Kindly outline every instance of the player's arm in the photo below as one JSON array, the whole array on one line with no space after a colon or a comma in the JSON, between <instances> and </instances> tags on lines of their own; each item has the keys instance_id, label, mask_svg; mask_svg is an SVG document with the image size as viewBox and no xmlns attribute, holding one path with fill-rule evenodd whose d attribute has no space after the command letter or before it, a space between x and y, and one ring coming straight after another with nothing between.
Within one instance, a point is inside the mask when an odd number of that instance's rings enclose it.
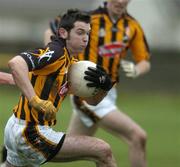
<instances>
[{"instance_id":1,"label":"player's arm","mask_svg":"<svg viewBox=\"0 0 180 167\"><path fill-rule=\"evenodd\" d=\"M135 67L136 71L138 76L143 75L150 71L150 66L151 68L150 62L146 60L142 60L136 64Z\"/></svg>"},{"instance_id":2,"label":"player's arm","mask_svg":"<svg viewBox=\"0 0 180 167\"><path fill-rule=\"evenodd\" d=\"M92 105L96 105L106 96L108 92L112 87L114 84L111 80L111 79L104 69L101 66L97 65L97 68L89 67L88 66L88 71L85 71L86 76L83 78L88 81L90 81L87 84L88 87L95 87L99 89L101 90L96 94L96 95L92 97L84 98L84 99L88 104Z\"/></svg>"},{"instance_id":3,"label":"player's arm","mask_svg":"<svg viewBox=\"0 0 180 167\"><path fill-rule=\"evenodd\" d=\"M16 84L27 98L29 100L30 100L36 95L32 85L31 85L28 75L29 69L28 71L28 66L25 60L20 56L17 56L13 58L8 62L8 65L11 70L12 75L14 80Z\"/></svg>"},{"instance_id":4,"label":"player's arm","mask_svg":"<svg viewBox=\"0 0 180 167\"><path fill-rule=\"evenodd\" d=\"M150 57L150 53L148 44L145 36L143 30L138 22L135 21L131 23L134 24L135 32L137 33L135 33L130 45L130 48L132 52L134 63L130 61L123 60L121 61L121 65L124 71L125 72L127 77L135 78L142 75L147 73L148 72L149 72L151 66L149 61Z\"/></svg>"},{"instance_id":5,"label":"player's arm","mask_svg":"<svg viewBox=\"0 0 180 167\"><path fill-rule=\"evenodd\" d=\"M35 66L35 61L34 63L32 57L28 57L28 55L25 60L22 56L17 56L15 57L9 61L8 65L10 68L12 72L13 78L16 84L29 101L29 105L34 108L37 112L44 112L44 119L48 121L56 118L56 109L51 101L47 100L43 100L39 98L36 94L34 89L29 79L28 73L29 75L29 69L31 69L32 65ZM28 59L29 61L33 64L28 63Z\"/></svg>"},{"instance_id":6,"label":"player's arm","mask_svg":"<svg viewBox=\"0 0 180 167\"><path fill-rule=\"evenodd\" d=\"M0 84L6 84L11 85L15 85L14 78L13 80L12 74L11 74L4 72L0 72Z\"/></svg>"}]
</instances>

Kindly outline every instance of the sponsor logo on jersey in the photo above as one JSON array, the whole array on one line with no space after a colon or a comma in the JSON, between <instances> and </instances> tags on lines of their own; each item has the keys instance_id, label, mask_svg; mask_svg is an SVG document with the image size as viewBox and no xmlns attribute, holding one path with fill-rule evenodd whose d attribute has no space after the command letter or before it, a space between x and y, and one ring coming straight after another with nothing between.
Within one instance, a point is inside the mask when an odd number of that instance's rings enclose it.
<instances>
[{"instance_id":1,"label":"sponsor logo on jersey","mask_svg":"<svg viewBox=\"0 0 180 167\"><path fill-rule=\"evenodd\" d=\"M22 52L24 53L20 53L26 55L30 61L32 66L32 69L36 68L35 67L34 61L33 60L31 54L30 54L26 52Z\"/></svg>"},{"instance_id":2,"label":"sponsor logo on jersey","mask_svg":"<svg viewBox=\"0 0 180 167\"><path fill-rule=\"evenodd\" d=\"M46 59L46 61L50 61L50 58L51 60L53 53L54 55L54 51L52 51L48 50L48 51L39 57L38 63L40 63L45 57Z\"/></svg>"},{"instance_id":3,"label":"sponsor logo on jersey","mask_svg":"<svg viewBox=\"0 0 180 167\"><path fill-rule=\"evenodd\" d=\"M59 94L61 96L65 96L67 94L68 90L68 82L67 81L60 87Z\"/></svg>"},{"instance_id":4,"label":"sponsor logo on jersey","mask_svg":"<svg viewBox=\"0 0 180 167\"><path fill-rule=\"evenodd\" d=\"M106 45L100 46L98 50L98 54L101 56L108 57L113 57L118 54L119 54L125 49L126 45L124 43L120 42L113 42L115 43L111 43Z\"/></svg>"}]
</instances>

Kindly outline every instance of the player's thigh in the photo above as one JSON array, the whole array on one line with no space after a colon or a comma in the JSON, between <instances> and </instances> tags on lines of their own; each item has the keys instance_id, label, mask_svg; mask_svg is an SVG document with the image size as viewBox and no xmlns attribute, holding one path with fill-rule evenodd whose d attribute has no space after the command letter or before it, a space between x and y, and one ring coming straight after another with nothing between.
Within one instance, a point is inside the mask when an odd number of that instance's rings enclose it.
<instances>
[{"instance_id":1,"label":"player's thigh","mask_svg":"<svg viewBox=\"0 0 180 167\"><path fill-rule=\"evenodd\" d=\"M113 110L115 111L110 112L102 118L100 122L99 123L100 126L106 130L107 130L118 136L120 136L127 140L132 140L132 138L135 133L140 133L138 134L144 133L144 131L134 120L124 113L118 110Z\"/></svg>"},{"instance_id":2,"label":"player's thigh","mask_svg":"<svg viewBox=\"0 0 180 167\"><path fill-rule=\"evenodd\" d=\"M96 160L104 153L108 150L110 150L110 146L107 143L100 139L95 138L95 137L72 135L66 135L64 142L61 149L57 155L50 161L55 162L65 162L77 160Z\"/></svg>"},{"instance_id":3,"label":"player's thigh","mask_svg":"<svg viewBox=\"0 0 180 167\"><path fill-rule=\"evenodd\" d=\"M74 112L73 111L71 118L67 132L69 134L83 135L87 135L89 136L93 135L96 131L98 127L98 125L96 124L92 125L94 126L88 127L81 121L81 120L78 114Z\"/></svg>"}]
</instances>

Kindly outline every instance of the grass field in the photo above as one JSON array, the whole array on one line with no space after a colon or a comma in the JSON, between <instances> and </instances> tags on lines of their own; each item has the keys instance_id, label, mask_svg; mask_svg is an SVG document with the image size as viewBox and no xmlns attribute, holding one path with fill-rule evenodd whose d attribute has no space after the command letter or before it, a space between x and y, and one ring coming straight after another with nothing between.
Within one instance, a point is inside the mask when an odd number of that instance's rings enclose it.
<instances>
[{"instance_id":1,"label":"grass field","mask_svg":"<svg viewBox=\"0 0 180 167\"><path fill-rule=\"evenodd\" d=\"M118 101L118 105L123 110L142 126L146 130L148 135L147 152L148 167L179 167L180 165L180 104L180 94L172 93L161 93L149 91L150 92L142 92L140 93L127 91L122 91L119 97ZM3 130L6 122L11 113L12 108L16 103L18 99L19 92L14 88L5 86L1 86L0 91L0 142L3 146ZM127 146L119 140L102 130L99 130L96 136L102 138L108 142L111 146L119 167L130 167L128 160L128 153ZM66 131L65 130L68 124L68 120L70 116L71 110L68 98L64 102L62 108L63 112L59 112L58 117L59 122L54 129ZM88 162L72 162L74 163L52 164L50 163L43 166L46 167L55 167L59 166L68 167L80 167L87 166L85 167L96 166L92 163Z\"/></svg>"}]
</instances>

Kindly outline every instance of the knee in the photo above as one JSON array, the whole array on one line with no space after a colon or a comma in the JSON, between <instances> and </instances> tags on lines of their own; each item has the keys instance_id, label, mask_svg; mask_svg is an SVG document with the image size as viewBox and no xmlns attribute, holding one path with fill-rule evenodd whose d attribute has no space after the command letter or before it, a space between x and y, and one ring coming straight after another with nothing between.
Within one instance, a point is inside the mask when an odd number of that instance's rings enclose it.
<instances>
[{"instance_id":1,"label":"knee","mask_svg":"<svg viewBox=\"0 0 180 167\"><path fill-rule=\"evenodd\" d=\"M99 145L98 143L99 150L98 148L99 152L100 153L97 153L98 158L99 162L106 164L107 163L111 162L113 158L112 151L110 145L104 141L100 139L98 139L99 141Z\"/></svg>"},{"instance_id":2,"label":"knee","mask_svg":"<svg viewBox=\"0 0 180 167\"><path fill-rule=\"evenodd\" d=\"M132 141L133 143L141 145L144 149L145 146L147 141L147 133L142 129L137 129L139 130L134 130L132 137Z\"/></svg>"}]
</instances>

